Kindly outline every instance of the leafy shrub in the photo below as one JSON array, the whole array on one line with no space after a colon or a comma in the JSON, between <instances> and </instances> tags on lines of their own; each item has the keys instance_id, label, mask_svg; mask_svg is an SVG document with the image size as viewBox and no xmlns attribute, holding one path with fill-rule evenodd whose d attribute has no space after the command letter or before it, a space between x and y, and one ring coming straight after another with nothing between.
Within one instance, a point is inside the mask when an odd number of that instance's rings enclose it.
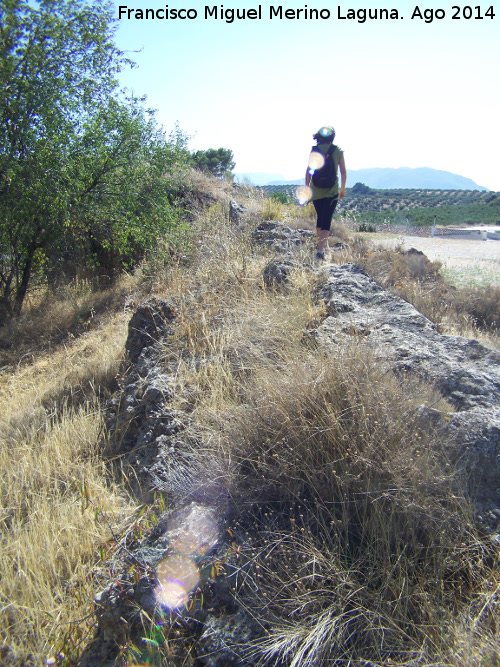
<instances>
[{"instance_id":1,"label":"leafy shrub","mask_svg":"<svg viewBox=\"0 0 500 667\"><path fill-rule=\"evenodd\" d=\"M353 186L352 190L353 194L357 194L361 195L368 194L371 190L369 187L364 184L360 182L358 182Z\"/></svg>"},{"instance_id":2,"label":"leafy shrub","mask_svg":"<svg viewBox=\"0 0 500 667\"><path fill-rule=\"evenodd\" d=\"M286 192L279 190L274 190L269 194L269 198L279 202L283 204L290 204L294 203L293 198L289 196Z\"/></svg>"},{"instance_id":3,"label":"leafy shrub","mask_svg":"<svg viewBox=\"0 0 500 667\"><path fill-rule=\"evenodd\" d=\"M95 2L52 0L48 3L3 2L0 17L0 57L5 66L0 69L0 116L6 121L0 124L0 284L3 299L10 304L15 315L20 315L28 290L34 282L60 275L69 266L90 266L93 272L110 276L123 268L130 269L159 246L157 240L180 227L179 217L173 209L172 196L186 161L185 137L180 133L168 139L157 125L151 112L143 107L140 99L116 94L116 75L126 63L125 56L112 43L113 25L112 7L99 0Z\"/></svg>"},{"instance_id":4,"label":"leafy shrub","mask_svg":"<svg viewBox=\"0 0 500 667\"><path fill-rule=\"evenodd\" d=\"M283 205L278 199L274 198L269 198L264 202L263 211L263 220L283 220Z\"/></svg>"}]
</instances>

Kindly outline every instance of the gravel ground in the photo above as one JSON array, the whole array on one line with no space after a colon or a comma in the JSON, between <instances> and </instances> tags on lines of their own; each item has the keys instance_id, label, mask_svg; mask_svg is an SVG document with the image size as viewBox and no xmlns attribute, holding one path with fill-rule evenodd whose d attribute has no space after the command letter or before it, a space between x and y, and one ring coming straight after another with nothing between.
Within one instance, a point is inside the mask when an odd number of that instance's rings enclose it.
<instances>
[{"instance_id":1,"label":"gravel ground","mask_svg":"<svg viewBox=\"0 0 500 667\"><path fill-rule=\"evenodd\" d=\"M440 261L443 265L443 271L447 278L456 286L479 285L500 285L500 241L490 240L486 241L442 238L427 238L407 236L392 237L382 234L369 234L368 236L373 242L392 247L399 243L406 249L413 247L425 253L431 261Z\"/></svg>"}]
</instances>

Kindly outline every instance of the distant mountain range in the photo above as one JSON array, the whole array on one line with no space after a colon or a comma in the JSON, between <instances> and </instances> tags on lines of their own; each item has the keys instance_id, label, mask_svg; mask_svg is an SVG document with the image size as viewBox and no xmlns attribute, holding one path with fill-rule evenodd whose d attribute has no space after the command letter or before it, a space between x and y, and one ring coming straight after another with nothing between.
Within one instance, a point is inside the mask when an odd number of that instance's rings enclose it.
<instances>
[{"instance_id":1,"label":"distant mountain range","mask_svg":"<svg viewBox=\"0 0 500 667\"><path fill-rule=\"evenodd\" d=\"M347 170L347 186L352 187L355 183L360 182L372 188L379 189L400 188L419 189L417 188L454 190L474 190L487 191L485 187L477 185L473 180L446 171L423 167L419 168L375 168L356 170ZM303 179L288 181L278 174L268 174L260 173L235 173L235 180L240 183L247 182L255 186L270 185L286 185L303 184Z\"/></svg>"}]
</instances>

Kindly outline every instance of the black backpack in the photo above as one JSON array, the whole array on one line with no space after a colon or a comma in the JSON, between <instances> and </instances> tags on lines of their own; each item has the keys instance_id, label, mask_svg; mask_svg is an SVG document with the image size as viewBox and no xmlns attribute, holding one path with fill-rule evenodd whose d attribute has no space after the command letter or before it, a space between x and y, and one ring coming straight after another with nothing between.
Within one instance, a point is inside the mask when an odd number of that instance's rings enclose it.
<instances>
[{"instance_id":1,"label":"black backpack","mask_svg":"<svg viewBox=\"0 0 500 667\"><path fill-rule=\"evenodd\" d=\"M336 149L336 146L332 144L328 149L327 153L324 155L325 161L324 165L313 173L312 180L313 185L318 188L331 188L336 185L338 177L338 169L335 168L335 163L333 156ZM321 153L323 155L318 146L313 146L312 151Z\"/></svg>"}]
</instances>

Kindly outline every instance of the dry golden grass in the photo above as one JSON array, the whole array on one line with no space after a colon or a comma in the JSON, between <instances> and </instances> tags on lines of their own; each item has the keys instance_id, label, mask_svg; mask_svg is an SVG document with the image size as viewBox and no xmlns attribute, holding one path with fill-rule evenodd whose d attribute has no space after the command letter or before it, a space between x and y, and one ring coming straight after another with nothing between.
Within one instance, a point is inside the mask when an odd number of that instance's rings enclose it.
<instances>
[{"instance_id":1,"label":"dry golden grass","mask_svg":"<svg viewBox=\"0 0 500 667\"><path fill-rule=\"evenodd\" d=\"M65 645L64 638L72 627L70 622L86 616L89 604L97 589L97 579L89 576L99 561L99 544L111 538L109 526L103 519L103 513L109 517L111 525L116 526L135 508L124 492L113 484L102 460L103 421L98 397L105 398L112 388L123 350L129 315L123 312L110 314L83 335L66 337L66 343L44 352L32 348L28 341L35 341L37 326L42 338L53 334L42 326L55 326L62 331L68 315L74 308L74 292L69 290L67 302L62 299L47 312L29 309L23 321L17 324L24 334L18 344L22 354L17 365L4 370L0 378L0 519L1 523L0 586L0 654L4 665L43 665L54 647ZM83 623L80 628L85 636L92 628Z\"/></svg>"},{"instance_id":2,"label":"dry golden grass","mask_svg":"<svg viewBox=\"0 0 500 667\"><path fill-rule=\"evenodd\" d=\"M0 329L0 345L2 365L30 363L45 353L56 351L65 346L71 346L75 337L84 336L105 325L109 314L114 315L118 312L131 308L144 297L147 292L154 288L152 281L145 273L147 266L134 275L124 274L108 289L97 289L92 281L78 280L54 290L44 289L29 295L27 302L21 316L11 321Z\"/></svg>"},{"instance_id":3,"label":"dry golden grass","mask_svg":"<svg viewBox=\"0 0 500 667\"><path fill-rule=\"evenodd\" d=\"M491 575L493 554L474 534L469 510L437 433L419 422L417 404L437 401L427 388L399 379L355 350L345 350L340 358L298 352L278 369L268 366L256 372L252 382L247 378L240 405L218 414L218 428L224 434L231 458L239 463L238 487L231 490L242 516L241 527L253 536L244 541L248 560L247 580L237 592L241 599L264 622L270 623L270 635L255 650L261 654L266 665L283 658L287 665L325 665L337 660L369 660L376 664L392 661L444 659L448 646L442 627L453 623L453 614L446 612L454 605L462 605L481 588L482 577ZM476 564L471 577L470 560Z\"/></svg>"},{"instance_id":4,"label":"dry golden grass","mask_svg":"<svg viewBox=\"0 0 500 667\"><path fill-rule=\"evenodd\" d=\"M112 390L123 355L128 323L133 308L147 296L165 291L166 284L180 294L190 281L181 256L178 262L168 265L149 262L133 275L124 275L107 290L95 290L89 281L78 281L56 291L31 294L22 317L3 328L4 365L0 377L0 514L2 549L0 556L0 662L6 665L42 665L56 651L64 650L67 664L73 664L92 632L93 614L86 620L95 594L108 580L100 577L99 549L137 508L123 487L117 486L106 459L102 404ZM217 212L227 211L224 201ZM194 184L199 184L200 176L194 176Z\"/></svg>"},{"instance_id":5,"label":"dry golden grass","mask_svg":"<svg viewBox=\"0 0 500 667\"><path fill-rule=\"evenodd\" d=\"M230 494L239 512L239 531L233 530L242 544L244 578L237 589L238 600L271 629L268 638L252 648L263 664L325 665L337 660L369 660L373 664L403 664L450 659L450 632L456 632L455 609L465 609L474 597L484 595L483 582L487 577L499 582L494 550L476 536L470 510L447 454L447 444L433 428L420 422L417 406L428 403L445 411L449 408L426 386L398 378L357 348L341 350L338 357L305 345L302 337L309 316L318 316L299 275L285 296L248 291L238 304L227 299L200 326L191 352L208 363L192 368L184 392L192 404L198 429L202 424L209 442L217 443L199 454L218 471L227 469ZM486 644L499 638L496 631L484 634Z\"/></svg>"},{"instance_id":6,"label":"dry golden grass","mask_svg":"<svg viewBox=\"0 0 500 667\"><path fill-rule=\"evenodd\" d=\"M53 649L50 642L51 636L56 642L69 628L68 623L86 615L77 609L82 602L87 606L96 589L88 575L98 560L96 544L111 537L108 526L95 520L91 512L82 513L82 498L77 490L77 484L86 485L92 490L92 501L110 515L123 513L126 506L124 498L106 482L99 460L97 445L102 425L98 407L89 407L60 414L57 423L49 424L45 415L38 414L38 424L20 425L4 441L0 459L2 499L1 515L2 529L2 547L0 556L2 621L1 627L3 664L42 664Z\"/></svg>"},{"instance_id":7,"label":"dry golden grass","mask_svg":"<svg viewBox=\"0 0 500 667\"><path fill-rule=\"evenodd\" d=\"M420 421L418 405L425 404L447 411L439 396L421 384L398 378L357 348L340 350L337 357L308 345L303 332L321 320L321 308L311 300L312 275L297 270L286 293L266 292L259 279L266 257L250 258L250 250L221 225L192 271L177 340L170 341L164 362L181 364L183 378L177 397L179 407L190 410L212 446L199 451L200 464L223 472L238 512L242 557L249 566L236 593L240 602L270 628L269 637L252 648L263 664L324 665L333 661L366 660L373 664L481 664L494 656L493 648L499 637L495 616L496 593L500 578L494 549L475 532L471 510L449 457L450 445L439 431ZM406 279L429 272L436 279L437 265L423 272L420 259L396 271L406 273ZM367 245L355 240L352 245L358 257L366 255ZM478 600L489 601L486 614L479 616ZM338 228L335 236L345 242L347 233ZM464 663L464 645L472 649Z\"/></svg>"}]
</instances>

